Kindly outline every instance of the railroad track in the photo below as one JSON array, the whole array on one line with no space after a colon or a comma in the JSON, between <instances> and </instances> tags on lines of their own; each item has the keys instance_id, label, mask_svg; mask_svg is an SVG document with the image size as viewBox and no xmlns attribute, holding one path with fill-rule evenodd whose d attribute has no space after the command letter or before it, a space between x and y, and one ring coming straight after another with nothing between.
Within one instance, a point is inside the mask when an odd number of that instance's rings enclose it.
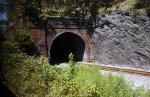
<instances>
[{"instance_id":1,"label":"railroad track","mask_svg":"<svg viewBox=\"0 0 150 97\"><path fill-rule=\"evenodd\" d=\"M135 74L145 76L149 76L150 78L150 72L148 71L138 70L134 69L130 69L117 67L112 67L104 65L95 65L91 63L83 63L84 64L85 64L91 67L95 67L99 68L103 70L109 71L113 71L126 73ZM79 64L83 64L81 63L83 62L80 63L79 61Z\"/></svg>"}]
</instances>

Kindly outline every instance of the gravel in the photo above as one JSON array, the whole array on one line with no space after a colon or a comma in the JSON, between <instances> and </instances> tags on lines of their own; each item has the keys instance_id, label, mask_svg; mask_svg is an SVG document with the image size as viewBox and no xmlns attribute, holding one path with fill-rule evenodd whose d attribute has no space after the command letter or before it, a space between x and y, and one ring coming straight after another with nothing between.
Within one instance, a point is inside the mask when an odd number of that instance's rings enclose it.
<instances>
[{"instance_id":1,"label":"gravel","mask_svg":"<svg viewBox=\"0 0 150 97\"><path fill-rule=\"evenodd\" d=\"M126 73L116 72L112 71L114 72L110 72L114 75L120 75L124 77L128 82L133 82L134 86L137 87L143 86L145 89L150 89L150 77L146 76L137 75ZM104 75L109 74L110 71L102 70L99 71Z\"/></svg>"},{"instance_id":2,"label":"gravel","mask_svg":"<svg viewBox=\"0 0 150 97\"><path fill-rule=\"evenodd\" d=\"M134 86L137 87L141 87L142 86L146 89L150 89L150 77L148 76L144 76L138 75L127 73L121 72L117 72L113 71L112 73L112 71L100 70L100 72L104 75L106 75L110 73L110 72L114 75L118 75L122 76L129 82L133 82ZM61 64L56 67L65 68L69 65L66 63L61 63ZM126 65L126 67L122 67L120 68L134 69L136 68L127 67ZM109 67L117 67L119 66L115 66L109 65ZM104 66L104 64L94 64L96 65L100 65ZM92 64L94 63L89 63ZM82 63L84 63L83 61ZM140 68L139 70L141 70Z\"/></svg>"}]
</instances>

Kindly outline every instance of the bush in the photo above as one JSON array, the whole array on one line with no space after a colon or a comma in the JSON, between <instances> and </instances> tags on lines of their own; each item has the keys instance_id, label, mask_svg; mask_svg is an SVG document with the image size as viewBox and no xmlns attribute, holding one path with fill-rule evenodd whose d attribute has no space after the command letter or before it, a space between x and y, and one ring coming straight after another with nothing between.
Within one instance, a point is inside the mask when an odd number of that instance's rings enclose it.
<instances>
[{"instance_id":1,"label":"bush","mask_svg":"<svg viewBox=\"0 0 150 97\"><path fill-rule=\"evenodd\" d=\"M145 94L145 95L142 96L144 97L150 97L150 89L148 89Z\"/></svg>"},{"instance_id":2,"label":"bush","mask_svg":"<svg viewBox=\"0 0 150 97\"><path fill-rule=\"evenodd\" d=\"M6 64L3 68L3 72L5 72L4 74L6 85L8 85L14 94L19 97L24 97L29 96L29 97L33 95L43 95L47 93L47 88L48 88L50 84L47 82L53 82L53 80L57 77L57 73L49 64L46 58L42 57L38 59L34 59L33 57L28 57L27 55L20 53L22 54L12 54L13 58L12 56L11 59L12 63L8 64L6 67Z\"/></svg>"},{"instance_id":3,"label":"bush","mask_svg":"<svg viewBox=\"0 0 150 97\"><path fill-rule=\"evenodd\" d=\"M111 97L136 97L140 96L144 94L144 91L141 89L132 89L132 84L127 83L121 76L113 76L111 73L105 76L100 73L99 69L89 67L82 65L76 65L72 67L70 66L66 68L60 68L53 66L49 65L48 60L44 57L40 57L39 59L35 59L26 55L22 53L18 54L12 54L11 57L11 63L3 68L3 70L5 78L5 83L12 91L17 97ZM74 73L71 72L72 68L74 68ZM145 95L149 95L148 93Z\"/></svg>"},{"instance_id":4,"label":"bush","mask_svg":"<svg viewBox=\"0 0 150 97\"><path fill-rule=\"evenodd\" d=\"M113 76L110 72L110 74L105 76L101 74L100 73L99 69L87 67L85 66L78 66L80 67L76 67L76 74L73 79L79 86L80 91L81 93L81 97L110 97L110 96L115 97L133 97L132 92L131 93L132 87L120 76Z\"/></svg>"},{"instance_id":5,"label":"bush","mask_svg":"<svg viewBox=\"0 0 150 97\"><path fill-rule=\"evenodd\" d=\"M13 32L12 31L12 36L10 37L6 37L8 38L3 41L0 41L0 55L1 55L0 57L0 79L4 79L1 77L4 75L1 75L2 74L1 69L3 65L7 65L6 66L8 65L15 64L21 64L19 63L18 63L18 59L16 58L19 58L19 56L15 56L16 54L25 53L29 55L34 55L36 51L36 49L32 42L31 38L30 37L30 32L25 29L19 29L17 30ZM16 59L14 59L15 57Z\"/></svg>"},{"instance_id":6,"label":"bush","mask_svg":"<svg viewBox=\"0 0 150 97\"><path fill-rule=\"evenodd\" d=\"M23 51L23 52L28 54L29 55L34 55L36 52L36 48L32 41L30 36L30 32L28 30L24 29L19 29L13 32L10 42L11 40L12 42L17 44L20 50Z\"/></svg>"},{"instance_id":7,"label":"bush","mask_svg":"<svg viewBox=\"0 0 150 97\"><path fill-rule=\"evenodd\" d=\"M0 50L0 80L4 79L3 78L2 71L1 72L2 66L10 64L12 64L14 60L12 60L13 56L10 54L15 53L20 53L21 51L19 49L18 45L15 43L8 41L3 42L5 41L1 42L0 47L1 45Z\"/></svg>"},{"instance_id":8,"label":"bush","mask_svg":"<svg viewBox=\"0 0 150 97\"><path fill-rule=\"evenodd\" d=\"M16 53L12 51L11 52L5 61L6 61L5 65L3 65L2 71L5 79L4 81L5 83L12 91L17 97L111 97L138 97L140 96L145 97L149 97L149 91L145 92L144 92L143 88L133 89L132 84L126 82L125 79L120 76L113 76L111 73L107 75L103 75L101 74L99 69L93 67L89 67L84 65L75 65L72 54L70 54L70 63L68 67L64 68L59 68L55 66L51 66L48 62L48 59L42 56L41 57L36 59L23 53L18 51L17 53Z\"/></svg>"}]
</instances>

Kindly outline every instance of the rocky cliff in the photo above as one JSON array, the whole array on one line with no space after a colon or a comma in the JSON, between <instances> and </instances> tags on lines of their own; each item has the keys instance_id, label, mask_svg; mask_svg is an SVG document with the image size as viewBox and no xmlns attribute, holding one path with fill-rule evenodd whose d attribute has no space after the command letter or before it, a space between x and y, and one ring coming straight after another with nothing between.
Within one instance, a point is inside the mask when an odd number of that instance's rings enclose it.
<instances>
[{"instance_id":1,"label":"rocky cliff","mask_svg":"<svg viewBox=\"0 0 150 97\"><path fill-rule=\"evenodd\" d=\"M135 13L128 11L113 11L111 14L107 15L100 15L99 17L98 26L95 30L95 32L92 39L93 39L93 43L95 54L95 62L106 64L111 64L128 65L139 68L143 68L147 69L150 68L150 18L148 14L146 13L136 15Z\"/></svg>"}]
</instances>

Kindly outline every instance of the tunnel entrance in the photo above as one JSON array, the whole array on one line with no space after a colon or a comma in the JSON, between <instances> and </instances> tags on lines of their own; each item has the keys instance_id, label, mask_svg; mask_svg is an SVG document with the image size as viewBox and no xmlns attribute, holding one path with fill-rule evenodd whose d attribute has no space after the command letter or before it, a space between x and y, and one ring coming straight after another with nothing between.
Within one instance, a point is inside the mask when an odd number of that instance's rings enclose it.
<instances>
[{"instance_id":1,"label":"tunnel entrance","mask_svg":"<svg viewBox=\"0 0 150 97\"><path fill-rule=\"evenodd\" d=\"M77 61L82 61L83 59L85 47L85 43L83 39L79 36L73 33L67 32L65 33L64 33L60 35L56 38L52 44L50 54L51 59L50 62L52 64L57 64L65 62L68 62L69 61L69 57L68 59L70 53L73 53L74 55L74 60Z\"/></svg>"}]
</instances>

